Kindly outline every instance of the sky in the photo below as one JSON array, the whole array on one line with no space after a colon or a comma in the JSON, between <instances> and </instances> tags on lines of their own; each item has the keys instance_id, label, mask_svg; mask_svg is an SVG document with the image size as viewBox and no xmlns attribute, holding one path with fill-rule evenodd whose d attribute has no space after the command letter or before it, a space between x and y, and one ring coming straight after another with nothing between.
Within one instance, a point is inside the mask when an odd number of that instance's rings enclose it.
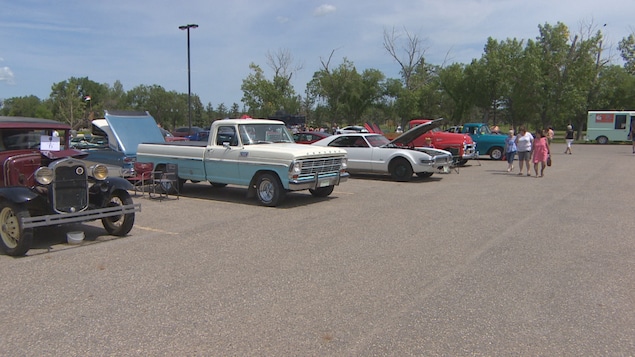
<instances>
[{"instance_id":1,"label":"sky","mask_svg":"<svg viewBox=\"0 0 635 357\"><path fill-rule=\"evenodd\" d=\"M488 37L501 41L509 38L534 39L539 35L538 25L564 23L572 34L601 30L616 64L622 64L617 47L619 41L635 31L635 1L629 0L269 0L118 0L100 1L0 0L0 99L33 95L46 100L50 95L52 85L75 77L87 77L93 81L111 86L118 80L126 91L140 85L160 85L168 91L188 93L187 31L179 30L180 25L197 24L198 28L190 30L190 69L192 93L199 96L203 104L230 106L237 102L242 108L242 82L251 73L250 62L260 66L269 80L274 76L267 63L267 54L286 52L291 55L294 68L300 68L291 79L297 94L304 95L306 85L332 53L331 68L339 66L345 58L353 63L359 72L365 69L378 69L389 78L399 78L399 66L383 47L384 33L394 31L404 39L406 32L421 39L426 62L438 65L466 63L481 57ZM398 40L397 44L403 47L406 42Z\"/></svg>"}]
</instances>

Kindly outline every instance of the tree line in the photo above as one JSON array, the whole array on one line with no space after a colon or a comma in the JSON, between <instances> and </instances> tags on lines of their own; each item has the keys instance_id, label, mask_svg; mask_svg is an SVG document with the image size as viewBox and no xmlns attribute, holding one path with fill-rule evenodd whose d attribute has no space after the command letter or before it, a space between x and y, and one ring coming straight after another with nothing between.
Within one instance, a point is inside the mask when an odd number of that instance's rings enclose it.
<instances>
[{"instance_id":1,"label":"tree line","mask_svg":"<svg viewBox=\"0 0 635 357\"><path fill-rule=\"evenodd\" d=\"M457 63L437 65L426 63L422 38L407 31L384 30L383 47L399 68L401 78L388 78L376 68L358 70L354 63L344 57L340 64L333 64L334 51L320 61L320 67L306 86L304 95L298 94L291 83L293 75L303 67L296 64L288 50L266 53L266 64L274 73L269 79L260 65L251 63L247 77L242 82L242 106L237 103L227 106L223 103L213 106L210 101L205 107L197 94L192 94L192 125L207 127L214 120L227 117L239 117L243 114L265 118L282 113L307 117L307 125L323 127L373 122L390 127L404 125L412 118L446 118L448 125L471 121L487 122L493 125L526 126L533 129L552 127L561 129L572 123L579 133L585 127L587 110L635 110L635 35L631 34L619 42L617 50L625 65L615 65L618 55L605 43L602 31L592 24L582 26L575 34L563 23L538 25L539 35L534 39L487 39L482 56L466 64ZM42 100L34 96L7 98L0 113L4 115L52 118L79 127L88 125L90 119L101 116L104 110L148 110L162 126L169 128L188 125L188 94L169 91L158 85L140 85L126 92L118 80L113 85L97 83L87 78L72 78L52 85L50 98Z\"/></svg>"}]
</instances>

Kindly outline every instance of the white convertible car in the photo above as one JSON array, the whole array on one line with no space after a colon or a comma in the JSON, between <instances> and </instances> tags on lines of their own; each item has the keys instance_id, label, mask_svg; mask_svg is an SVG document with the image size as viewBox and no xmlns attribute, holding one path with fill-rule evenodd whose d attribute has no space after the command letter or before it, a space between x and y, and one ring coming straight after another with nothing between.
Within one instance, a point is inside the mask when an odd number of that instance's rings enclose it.
<instances>
[{"instance_id":1,"label":"white convertible car","mask_svg":"<svg viewBox=\"0 0 635 357\"><path fill-rule=\"evenodd\" d=\"M441 120L437 120L417 126L404 133L390 142L384 135L373 133L345 133L328 137L313 143L312 145L338 147L347 150L348 164L347 172L353 173L390 174L395 181L409 181L414 173L421 177L429 177L436 172L449 172L452 161L452 154L448 151L425 147L413 147L408 145L417 137L439 125Z\"/></svg>"}]
</instances>

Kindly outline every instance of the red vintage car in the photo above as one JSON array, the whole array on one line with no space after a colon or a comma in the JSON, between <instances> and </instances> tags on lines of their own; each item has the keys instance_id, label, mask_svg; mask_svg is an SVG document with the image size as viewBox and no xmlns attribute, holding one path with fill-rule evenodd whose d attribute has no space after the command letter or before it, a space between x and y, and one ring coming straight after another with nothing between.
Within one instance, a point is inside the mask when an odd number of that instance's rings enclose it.
<instances>
[{"instance_id":1,"label":"red vintage car","mask_svg":"<svg viewBox=\"0 0 635 357\"><path fill-rule=\"evenodd\" d=\"M101 219L103 226L110 235L125 236L133 227L136 211L140 210L140 204L134 204L128 191L134 187L121 177L109 177L107 166L100 164L90 165L81 159L88 154L70 147L70 135L71 129L69 125L46 119L0 116L0 251L7 255L16 256L24 255L30 248L36 228L83 222Z\"/></svg>"},{"instance_id":2,"label":"red vintage car","mask_svg":"<svg viewBox=\"0 0 635 357\"><path fill-rule=\"evenodd\" d=\"M411 144L416 147L420 147L431 146L435 148L453 152L455 163L461 165L466 164L467 160L476 158L476 146L472 138L467 134L446 132L441 130L437 127L425 133L414 140ZM414 119L409 122L409 127L410 129L416 126L433 121L433 119ZM429 145L427 139L429 138Z\"/></svg>"}]
</instances>

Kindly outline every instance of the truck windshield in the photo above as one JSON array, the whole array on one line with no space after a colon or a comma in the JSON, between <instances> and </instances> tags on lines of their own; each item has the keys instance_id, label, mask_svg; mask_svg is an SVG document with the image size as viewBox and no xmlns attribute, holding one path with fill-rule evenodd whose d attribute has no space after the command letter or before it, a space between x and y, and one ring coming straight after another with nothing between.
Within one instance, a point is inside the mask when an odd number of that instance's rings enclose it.
<instances>
[{"instance_id":1,"label":"truck windshield","mask_svg":"<svg viewBox=\"0 0 635 357\"><path fill-rule=\"evenodd\" d=\"M487 125L484 125L479 128L479 132L482 134L490 134L492 133L490 129Z\"/></svg>"},{"instance_id":2,"label":"truck windshield","mask_svg":"<svg viewBox=\"0 0 635 357\"><path fill-rule=\"evenodd\" d=\"M289 132L284 125L260 124L242 124L238 126L241 139L244 145L260 144L267 143L290 143L294 142Z\"/></svg>"}]
</instances>

